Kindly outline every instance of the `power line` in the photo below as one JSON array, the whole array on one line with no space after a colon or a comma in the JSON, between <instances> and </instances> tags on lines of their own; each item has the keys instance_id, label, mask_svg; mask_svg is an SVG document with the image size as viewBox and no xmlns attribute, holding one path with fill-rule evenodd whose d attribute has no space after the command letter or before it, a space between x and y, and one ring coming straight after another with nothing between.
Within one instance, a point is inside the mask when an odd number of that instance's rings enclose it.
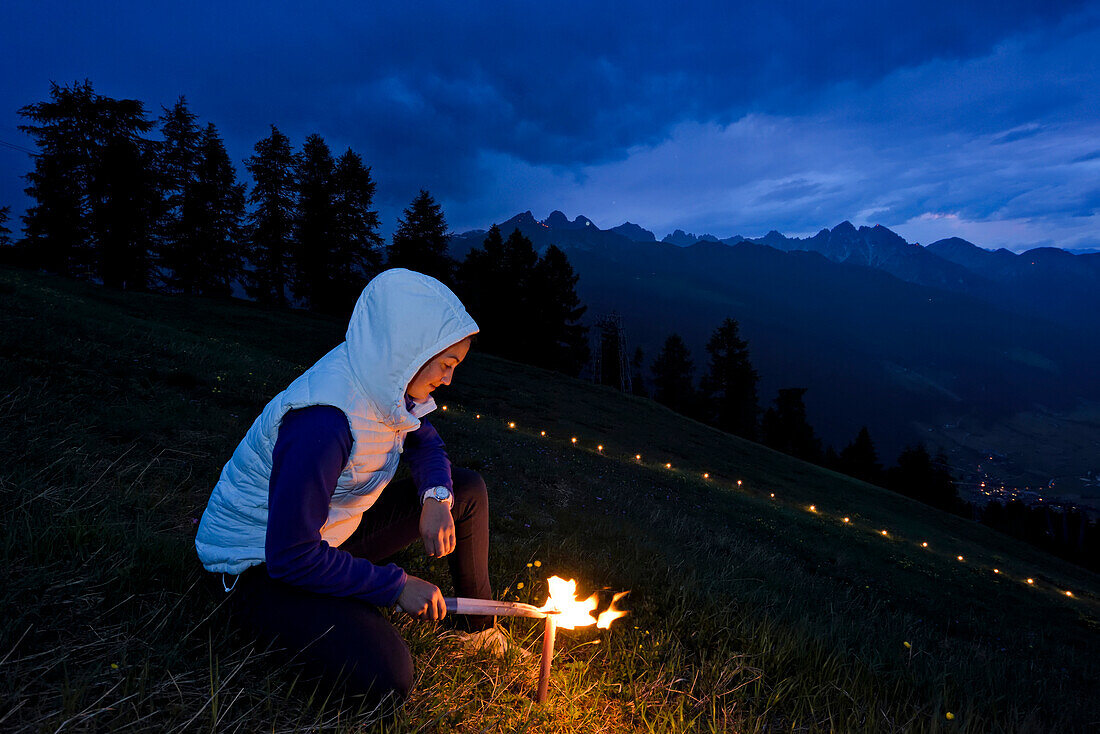
<instances>
[{"instance_id":1,"label":"power line","mask_svg":"<svg viewBox=\"0 0 1100 734\"><path fill-rule=\"evenodd\" d=\"M0 140L0 145L22 152L33 155L35 154L35 151L26 148L16 144L8 142L9 141Z\"/></svg>"}]
</instances>

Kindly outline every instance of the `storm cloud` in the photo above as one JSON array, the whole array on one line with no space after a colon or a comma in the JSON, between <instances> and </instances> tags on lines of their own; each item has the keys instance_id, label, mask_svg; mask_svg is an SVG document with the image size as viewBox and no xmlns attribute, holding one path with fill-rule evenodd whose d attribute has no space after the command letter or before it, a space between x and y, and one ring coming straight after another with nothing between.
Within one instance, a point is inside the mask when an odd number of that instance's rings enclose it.
<instances>
[{"instance_id":1,"label":"storm cloud","mask_svg":"<svg viewBox=\"0 0 1100 734\"><path fill-rule=\"evenodd\" d=\"M1042 242L1091 247L1098 243L1094 110L1100 85L1100 13L1095 3L615 3L424 3L383 7L358 3L198 3L169 7L146 3L10 2L1 13L0 140L28 148L31 142L18 131L17 107L45 98L49 83L91 79L101 94L142 99L154 115L183 93L203 121L215 121L239 161L274 122L298 144L311 132L321 133L336 151L352 146L372 165L386 228L421 186L430 189L443 203L454 229L482 227L520 211L584 213L606 228L630 219L662 234L672 229L752 236L774 229L800 235L845 220L888 225L919 242L954 227L994 239L977 244L1017 248ZM6 147L0 150L0 202L22 209L26 155Z\"/></svg>"}]
</instances>

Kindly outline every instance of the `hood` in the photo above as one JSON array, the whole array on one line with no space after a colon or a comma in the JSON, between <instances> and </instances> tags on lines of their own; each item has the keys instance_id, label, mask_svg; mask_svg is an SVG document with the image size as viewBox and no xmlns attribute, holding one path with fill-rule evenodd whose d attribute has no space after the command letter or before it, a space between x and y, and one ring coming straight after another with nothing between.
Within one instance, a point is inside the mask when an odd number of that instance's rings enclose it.
<instances>
[{"instance_id":1,"label":"hood","mask_svg":"<svg viewBox=\"0 0 1100 734\"><path fill-rule=\"evenodd\" d=\"M383 272L370 281L362 292L353 311L346 335L346 341L351 370L366 396L393 420L407 420L409 414L405 406L405 390L416 373L431 357L480 330L454 293L439 281L426 275L405 269L395 268Z\"/></svg>"}]
</instances>

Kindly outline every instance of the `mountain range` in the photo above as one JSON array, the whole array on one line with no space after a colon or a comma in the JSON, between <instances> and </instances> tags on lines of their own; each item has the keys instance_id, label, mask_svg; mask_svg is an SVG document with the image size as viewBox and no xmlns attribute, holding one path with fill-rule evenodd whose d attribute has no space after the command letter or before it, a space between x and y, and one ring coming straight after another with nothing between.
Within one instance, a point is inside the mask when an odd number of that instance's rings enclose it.
<instances>
[{"instance_id":1,"label":"mountain range","mask_svg":"<svg viewBox=\"0 0 1100 734\"><path fill-rule=\"evenodd\" d=\"M955 465L976 470L983 457L998 456L1003 476L1032 484L1057 479L1068 493L1071 477L1100 469L1100 382L1094 378L1100 368L1100 254L1040 248L1017 254L1004 250L991 251L956 237L923 246L911 243L884 226L856 227L847 221L806 238L791 238L774 231L760 238L724 238L676 231L660 240L633 222L603 231L583 215L571 220L558 210L542 221L525 211L498 225L505 236L517 228L540 250L553 243L565 251L579 276L578 293L589 308L588 319L613 311L621 313L630 350L641 346L649 364L670 332L680 333L692 350L698 373L706 367L705 342L724 317L737 318L760 377L760 407L766 407L780 387L805 387L809 419L826 441L840 448L867 424L887 464L903 446L922 440L949 452ZM453 236L451 255L460 258L486 236L484 230Z\"/></svg>"}]
</instances>

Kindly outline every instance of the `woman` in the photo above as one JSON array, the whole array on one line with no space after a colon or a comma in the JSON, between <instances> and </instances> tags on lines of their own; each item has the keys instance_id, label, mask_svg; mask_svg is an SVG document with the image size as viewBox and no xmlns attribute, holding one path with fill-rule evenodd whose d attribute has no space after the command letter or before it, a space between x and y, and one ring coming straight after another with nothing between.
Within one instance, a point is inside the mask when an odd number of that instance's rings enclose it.
<instances>
[{"instance_id":1,"label":"woman","mask_svg":"<svg viewBox=\"0 0 1100 734\"><path fill-rule=\"evenodd\" d=\"M423 417L436 408L431 391L448 384L479 328L453 293L438 280L405 269L391 269L377 276L364 288L351 317L345 340L267 404L224 468L200 523L195 545L205 569L222 575L233 617L262 640L276 640L324 674L345 676L348 690L380 698L390 692L403 699L412 687L413 667L408 647L377 608L396 605L413 616L440 620L447 612L437 586L382 561L420 537L429 556L447 556L457 595L491 599L488 569L488 506L484 483L476 472L451 467L439 434ZM483 644L500 652L505 645L492 617L464 619L475 634L467 634L467 646ZM403 453L413 478L389 485Z\"/></svg>"}]
</instances>

